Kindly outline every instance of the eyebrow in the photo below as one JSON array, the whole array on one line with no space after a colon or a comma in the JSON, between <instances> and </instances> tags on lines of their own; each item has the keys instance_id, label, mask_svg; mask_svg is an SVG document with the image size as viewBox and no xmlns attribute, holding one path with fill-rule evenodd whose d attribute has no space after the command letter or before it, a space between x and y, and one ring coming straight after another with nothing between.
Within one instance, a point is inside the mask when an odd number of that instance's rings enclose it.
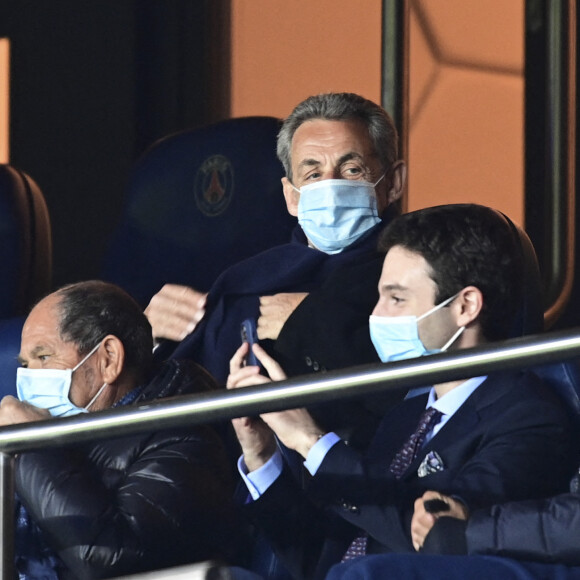
<instances>
[{"instance_id":1,"label":"eyebrow","mask_svg":"<svg viewBox=\"0 0 580 580\"><path fill-rule=\"evenodd\" d=\"M300 162L298 166L298 170L304 167L311 167L315 166L320 165L320 161L311 158L309 159L305 159Z\"/></svg>"},{"instance_id":2,"label":"eyebrow","mask_svg":"<svg viewBox=\"0 0 580 580\"><path fill-rule=\"evenodd\" d=\"M409 288L404 286L400 284L379 284L379 290L390 291L394 291L405 292L409 290Z\"/></svg>"},{"instance_id":3,"label":"eyebrow","mask_svg":"<svg viewBox=\"0 0 580 580\"><path fill-rule=\"evenodd\" d=\"M353 151L346 153L339 158L338 163L339 166L349 161L354 159L359 160L364 160L363 156L360 153ZM320 165L322 161L312 158L308 158L301 161L298 166L298 170L304 167L314 167Z\"/></svg>"},{"instance_id":4,"label":"eyebrow","mask_svg":"<svg viewBox=\"0 0 580 580\"><path fill-rule=\"evenodd\" d=\"M341 165L348 161L355 159L358 160L364 161L364 158L360 153L352 151L352 152L347 153L340 157L338 161L339 165Z\"/></svg>"},{"instance_id":5,"label":"eyebrow","mask_svg":"<svg viewBox=\"0 0 580 580\"><path fill-rule=\"evenodd\" d=\"M35 347L34 347L30 353L30 358L34 358L41 352L47 349L47 345L39 345ZM20 353L17 357L18 363L22 364L28 360L28 359L24 358Z\"/></svg>"}]
</instances>

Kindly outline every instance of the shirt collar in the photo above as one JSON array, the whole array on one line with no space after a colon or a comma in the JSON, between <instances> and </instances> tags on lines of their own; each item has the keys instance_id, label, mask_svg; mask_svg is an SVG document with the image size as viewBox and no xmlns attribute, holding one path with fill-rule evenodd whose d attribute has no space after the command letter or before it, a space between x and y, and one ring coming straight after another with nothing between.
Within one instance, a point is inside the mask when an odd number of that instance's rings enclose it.
<instances>
[{"instance_id":1,"label":"shirt collar","mask_svg":"<svg viewBox=\"0 0 580 580\"><path fill-rule=\"evenodd\" d=\"M485 380L488 376L480 376L471 378L462 383L458 386L454 388L438 399L436 397L435 389L431 388L428 399L427 408L431 406L438 410L445 415L453 415L467 399Z\"/></svg>"}]
</instances>

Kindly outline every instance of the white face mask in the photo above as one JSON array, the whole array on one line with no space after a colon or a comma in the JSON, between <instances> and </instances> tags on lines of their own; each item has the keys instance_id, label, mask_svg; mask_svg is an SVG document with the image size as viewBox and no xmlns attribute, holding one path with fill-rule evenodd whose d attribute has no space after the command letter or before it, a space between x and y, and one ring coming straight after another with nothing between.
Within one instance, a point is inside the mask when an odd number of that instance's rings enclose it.
<instances>
[{"instance_id":1,"label":"white face mask","mask_svg":"<svg viewBox=\"0 0 580 580\"><path fill-rule=\"evenodd\" d=\"M408 359L446 351L459 337L465 329L465 326L460 327L448 341L445 345L438 349L427 350L420 339L418 332L418 322L442 308L454 300L459 295L457 293L420 316L407 316L391 317L371 315L369 319L370 336L378 355L382 362L389 362Z\"/></svg>"},{"instance_id":2,"label":"white face mask","mask_svg":"<svg viewBox=\"0 0 580 580\"><path fill-rule=\"evenodd\" d=\"M375 187L384 177L384 173L375 184L364 181L341 179L328 179L305 185L299 189L293 186L295 190L301 194L298 205L298 222L308 238L316 248L328 254L339 253L354 242L381 221L378 215Z\"/></svg>"},{"instance_id":3,"label":"white face mask","mask_svg":"<svg viewBox=\"0 0 580 580\"><path fill-rule=\"evenodd\" d=\"M69 396L73 373L102 345L102 340L72 369L31 369L21 367L17 369L17 393L19 400L27 402L37 407L49 410L52 416L57 417L68 416L87 412L108 384L105 383L87 405L82 408L76 406L70 401Z\"/></svg>"}]
</instances>

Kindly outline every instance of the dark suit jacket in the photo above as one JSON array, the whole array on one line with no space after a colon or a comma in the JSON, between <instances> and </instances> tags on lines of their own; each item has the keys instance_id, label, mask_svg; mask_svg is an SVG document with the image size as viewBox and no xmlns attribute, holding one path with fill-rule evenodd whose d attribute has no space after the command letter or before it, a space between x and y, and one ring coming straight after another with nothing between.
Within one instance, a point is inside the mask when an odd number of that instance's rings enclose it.
<instances>
[{"instance_id":1,"label":"dark suit jacket","mask_svg":"<svg viewBox=\"0 0 580 580\"><path fill-rule=\"evenodd\" d=\"M344 266L332 273L317 290L311 292L287 320L274 346L273 356L282 366L289 376L300 375L328 370L334 370L366 364L381 363L370 338L369 327L369 317L378 300L378 284L384 260L384 254L377 254L373 257ZM360 451L366 450L384 414L403 399L406 391L388 391L355 399L331 401L308 409L321 427L327 431L334 431Z\"/></svg>"},{"instance_id":2,"label":"dark suit jacket","mask_svg":"<svg viewBox=\"0 0 580 580\"><path fill-rule=\"evenodd\" d=\"M351 540L363 530L369 534L369 552L412 551L409 526L414 500L430 489L461 497L473 509L508 500L534 498L552 494L565 489L577 458L572 452L571 430L567 414L560 402L534 375L527 373L499 373L489 377L469 398L432 440L423 448L414 462L399 481L387 471L392 458L413 431L426 404L426 395L404 401L383 419L365 459L344 443L338 443L329 452L304 494L286 472L259 500L247 505L247 510L270 539L296 578L322 578L330 565L339 561ZM437 451L446 469L423 477L418 476L417 469L429 451Z\"/></svg>"}]
</instances>

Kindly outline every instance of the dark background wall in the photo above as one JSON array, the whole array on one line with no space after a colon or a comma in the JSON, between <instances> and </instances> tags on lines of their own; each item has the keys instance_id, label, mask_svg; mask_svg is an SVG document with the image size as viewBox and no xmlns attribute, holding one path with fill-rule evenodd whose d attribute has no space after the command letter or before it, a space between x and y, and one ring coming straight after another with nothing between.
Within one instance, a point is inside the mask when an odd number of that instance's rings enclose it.
<instances>
[{"instance_id":1,"label":"dark background wall","mask_svg":"<svg viewBox=\"0 0 580 580\"><path fill-rule=\"evenodd\" d=\"M54 248L54 285L98 276L102 257L121 210L125 185L132 165L145 148L164 135L224 118L229 115L229 8L226 0L3 0L0 4L0 35L11 39L11 164L28 173L37 181L45 195L52 219Z\"/></svg>"}]
</instances>

